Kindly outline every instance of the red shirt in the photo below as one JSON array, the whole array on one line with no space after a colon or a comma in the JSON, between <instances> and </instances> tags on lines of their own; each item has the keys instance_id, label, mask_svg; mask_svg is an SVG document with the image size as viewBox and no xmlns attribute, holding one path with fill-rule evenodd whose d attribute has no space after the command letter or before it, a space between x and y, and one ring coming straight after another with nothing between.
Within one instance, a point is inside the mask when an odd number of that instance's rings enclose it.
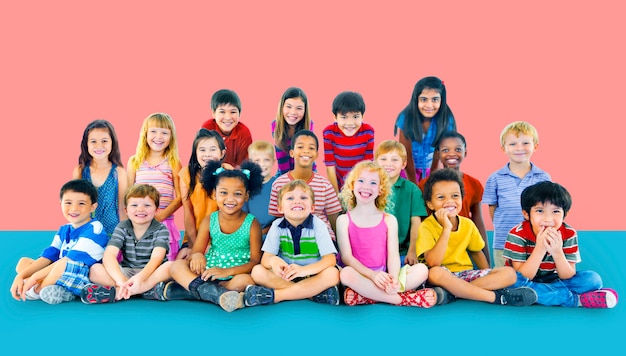
<instances>
[{"instance_id":1,"label":"red shirt","mask_svg":"<svg viewBox=\"0 0 626 356\"><path fill-rule=\"evenodd\" d=\"M239 122L227 136L221 131L216 123L215 119L210 119L202 124L202 127L210 130L214 130L220 134L225 141L226 151L224 163L228 163L235 167L239 166L244 160L248 158L248 146L252 143L252 139L250 131L243 123Z\"/></svg>"}]
</instances>

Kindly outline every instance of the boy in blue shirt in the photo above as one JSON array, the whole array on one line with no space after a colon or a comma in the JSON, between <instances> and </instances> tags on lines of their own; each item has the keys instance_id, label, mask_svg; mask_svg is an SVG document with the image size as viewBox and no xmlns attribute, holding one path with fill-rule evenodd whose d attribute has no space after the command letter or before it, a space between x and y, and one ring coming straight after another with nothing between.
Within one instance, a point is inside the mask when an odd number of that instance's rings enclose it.
<instances>
[{"instance_id":1,"label":"boy in blue shirt","mask_svg":"<svg viewBox=\"0 0 626 356\"><path fill-rule=\"evenodd\" d=\"M89 283L89 267L102 259L105 247L109 239L102 224L91 217L97 206L97 189L87 180L77 179L70 181L63 185L60 191L61 211L69 223L60 227L50 246L44 250L39 258L35 260L27 257L21 258L16 267L17 274L11 286L11 292L14 299L23 301L40 299L49 304L56 304L73 300L75 296L79 296L83 286Z\"/></svg>"},{"instance_id":2,"label":"boy in blue shirt","mask_svg":"<svg viewBox=\"0 0 626 356\"><path fill-rule=\"evenodd\" d=\"M538 182L551 180L550 175L531 163L531 156L537 148L539 140L537 130L529 122L517 121L506 126L501 133L501 148L510 160L504 167L491 174L486 182L481 203L489 205L489 213L494 226L493 245L493 267L504 267L503 250L509 231L523 220L520 198L523 189Z\"/></svg>"},{"instance_id":3,"label":"boy in blue shirt","mask_svg":"<svg viewBox=\"0 0 626 356\"><path fill-rule=\"evenodd\" d=\"M273 182L277 179L273 172L276 160L275 149L273 144L265 140L255 140L248 148L248 152L249 160L257 164L261 167L261 174L263 178L263 184L261 193L252 197L244 204L243 210L252 214L260 223L262 231L262 239L264 241L272 223L277 218L269 213L269 206Z\"/></svg>"}]
</instances>

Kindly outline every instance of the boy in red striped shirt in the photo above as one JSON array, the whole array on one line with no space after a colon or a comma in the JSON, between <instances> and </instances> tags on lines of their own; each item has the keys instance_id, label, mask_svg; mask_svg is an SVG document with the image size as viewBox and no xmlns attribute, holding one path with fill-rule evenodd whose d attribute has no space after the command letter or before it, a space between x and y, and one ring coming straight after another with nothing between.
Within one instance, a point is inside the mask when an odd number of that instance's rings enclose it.
<instances>
[{"instance_id":1,"label":"boy in red striped shirt","mask_svg":"<svg viewBox=\"0 0 626 356\"><path fill-rule=\"evenodd\" d=\"M327 172L327 178L337 193L341 190L346 176L356 164L364 160L374 160L374 128L363 121L365 112L365 103L360 93L345 91L336 96L332 104L332 111L335 121L323 130L324 160Z\"/></svg>"},{"instance_id":2,"label":"boy in red striped shirt","mask_svg":"<svg viewBox=\"0 0 626 356\"><path fill-rule=\"evenodd\" d=\"M510 230L505 244L503 255L506 265L512 266L517 272L517 282L510 288L527 287L534 289L538 297L537 303L550 306L601 308L612 308L617 304L618 296L614 289L602 288L602 278L595 271L576 271L576 264L581 261L578 246L577 232L563 221L573 203L569 192L559 184L548 181L542 181L524 189L521 195L522 214L526 220Z\"/></svg>"}]
</instances>

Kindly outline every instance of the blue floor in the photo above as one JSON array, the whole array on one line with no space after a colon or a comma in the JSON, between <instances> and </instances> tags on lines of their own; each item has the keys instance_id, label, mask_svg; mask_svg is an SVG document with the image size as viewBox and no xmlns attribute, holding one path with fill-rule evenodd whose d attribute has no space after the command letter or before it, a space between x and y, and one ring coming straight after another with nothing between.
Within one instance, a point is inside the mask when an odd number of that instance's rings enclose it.
<instances>
[{"instance_id":1,"label":"blue floor","mask_svg":"<svg viewBox=\"0 0 626 356\"><path fill-rule=\"evenodd\" d=\"M55 232L49 231L0 231L0 240L5 247L0 253L2 286L0 318L3 327L0 336L3 345L14 345L16 351L27 354L81 354L102 355L156 352L161 355L183 352L206 354L229 352L237 355L249 352L266 354L272 348L274 354L334 354L341 350L367 355L381 352L412 355L440 353L446 355L461 352L466 355L491 355L496 353L519 355L554 352L558 355L582 355L591 352L616 350L620 355L626 348L626 339L623 332L626 322L625 299L613 309L601 310L537 306L514 308L464 300L429 309L390 306L380 304L354 307L321 305L308 301L284 302L276 305L242 309L229 314L212 304L194 301L178 301L162 302L138 299L103 305L85 305L78 301L50 306L40 301L20 302L11 299L9 288L15 275L15 265L20 256L36 257L50 242ZM621 246L626 236L625 231L579 231L579 240L583 262L578 265L578 269L593 269L603 277L605 286L626 294L625 279L621 274L617 246Z\"/></svg>"}]
</instances>

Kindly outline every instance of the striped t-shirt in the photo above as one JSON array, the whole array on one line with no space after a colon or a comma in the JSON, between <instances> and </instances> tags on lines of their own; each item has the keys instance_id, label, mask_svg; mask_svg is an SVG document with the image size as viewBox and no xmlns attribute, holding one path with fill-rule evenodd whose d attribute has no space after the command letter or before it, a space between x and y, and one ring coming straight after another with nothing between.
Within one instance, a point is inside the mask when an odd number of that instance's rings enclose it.
<instances>
[{"instance_id":1,"label":"striped t-shirt","mask_svg":"<svg viewBox=\"0 0 626 356\"><path fill-rule=\"evenodd\" d=\"M506 265L512 266L512 262L526 262L535 248L536 244L536 237L528 220L526 220L510 230L504 248L503 255ZM578 247L577 235L577 231L564 222L558 230L561 234L563 242L563 252L568 262L580 263L581 259ZM535 277L533 280L537 282L550 281L556 279L556 266L553 258L550 253L546 253L541 262Z\"/></svg>"},{"instance_id":2,"label":"striped t-shirt","mask_svg":"<svg viewBox=\"0 0 626 356\"><path fill-rule=\"evenodd\" d=\"M338 188L341 189L348 174L356 164L364 160L373 160L374 142L374 128L367 123L363 123L356 134L352 136L346 136L339 128L336 122L324 128L323 134L324 156L324 162L326 166L334 166L337 178Z\"/></svg>"},{"instance_id":3,"label":"striped t-shirt","mask_svg":"<svg viewBox=\"0 0 626 356\"><path fill-rule=\"evenodd\" d=\"M169 231L166 226L154 219L153 220L144 235L137 237L134 232L133 226L131 220L125 220L119 223L109 241L108 245L114 246L120 249L122 253L122 260L120 264L122 267L135 268L144 268L150 260L154 247L163 247L166 251L166 255L169 250ZM167 260L166 256L163 261Z\"/></svg>"},{"instance_id":4,"label":"striped t-shirt","mask_svg":"<svg viewBox=\"0 0 626 356\"><path fill-rule=\"evenodd\" d=\"M342 209L338 197L331 183L324 177L314 172L310 180L305 182L310 186L314 193L315 202L313 214L322 220L327 226L332 239L335 240L335 234L328 219L328 215L341 213ZM278 203L277 199L280 188L294 179L289 172L278 177L272 185L272 189L270 197L269 213L277 217L281 217L284 215L278 212Z\"/></svg>"}]
</instances>

